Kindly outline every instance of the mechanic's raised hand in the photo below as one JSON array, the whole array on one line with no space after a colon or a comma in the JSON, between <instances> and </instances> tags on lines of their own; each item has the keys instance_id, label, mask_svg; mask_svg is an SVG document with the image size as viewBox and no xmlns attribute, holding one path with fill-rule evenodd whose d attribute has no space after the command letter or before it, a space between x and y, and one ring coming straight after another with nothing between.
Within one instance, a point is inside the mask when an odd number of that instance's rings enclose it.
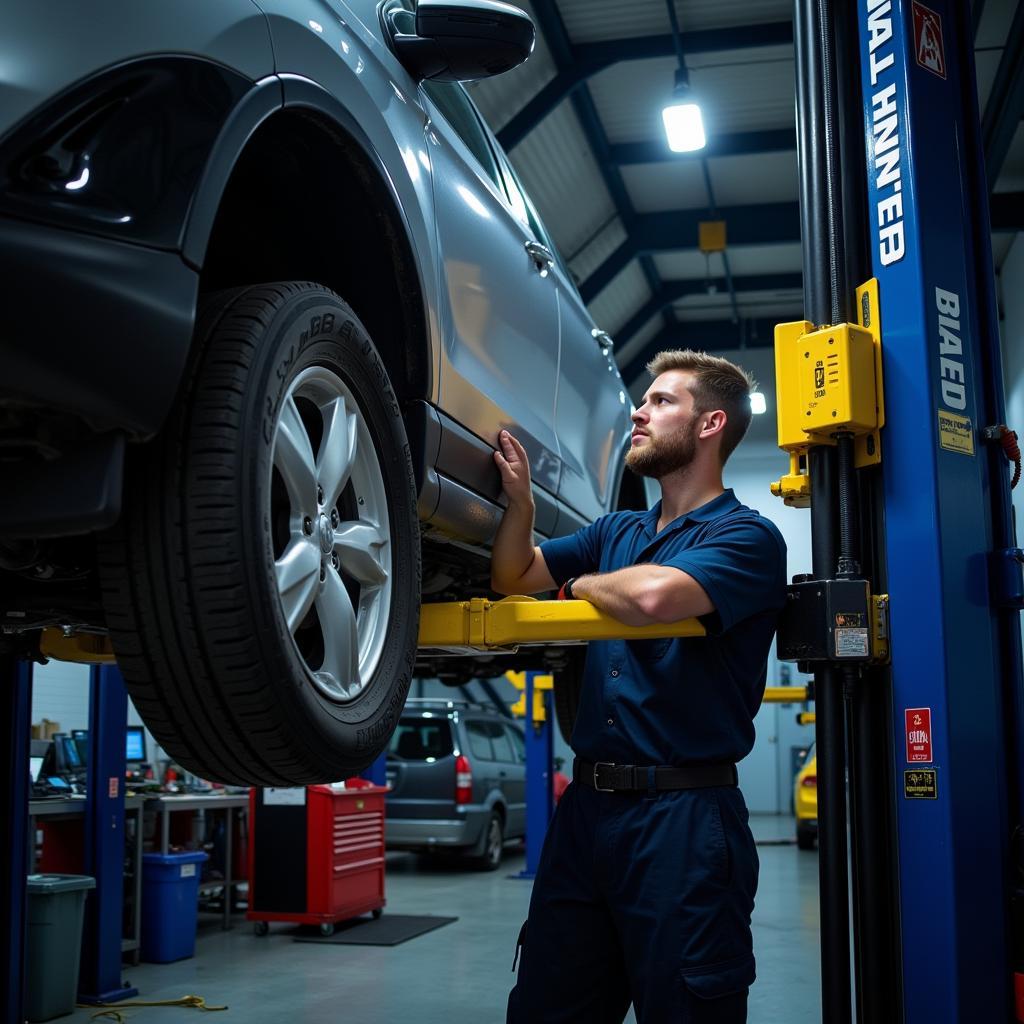
<instances>
[{"instance_id":1,"label":"mechanic's raised hand","mask_svg":"<svg viewBox=\"0 0 1024 1024\"><path fill-rule=\"evenodd\" d=\"M499 433L499 450L493 454L500 473L504 490L510 504L526 505L533 504L529 463L527 454L521 443L505 429Z\"/></svg>"}]
</instances>

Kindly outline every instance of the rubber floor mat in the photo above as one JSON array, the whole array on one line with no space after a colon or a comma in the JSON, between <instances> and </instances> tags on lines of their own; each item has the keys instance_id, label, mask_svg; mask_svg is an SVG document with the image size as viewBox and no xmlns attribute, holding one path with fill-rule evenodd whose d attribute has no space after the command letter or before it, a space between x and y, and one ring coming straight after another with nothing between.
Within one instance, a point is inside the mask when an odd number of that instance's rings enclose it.
<instances>
[{"instance_id":1,"label":"rubber floor mat","mask_svg":"<svg viewBox=\"0 0 1024 1024\"><path fill-rule=\"evenodd\" d=\"M458 917L389 914L385 912L379 919L359 918L337 924L334 935L323 936L311 928L300 928L293 937L293 941L308 943L394 946L458 920Z\"/></svg>"}]
</instances>

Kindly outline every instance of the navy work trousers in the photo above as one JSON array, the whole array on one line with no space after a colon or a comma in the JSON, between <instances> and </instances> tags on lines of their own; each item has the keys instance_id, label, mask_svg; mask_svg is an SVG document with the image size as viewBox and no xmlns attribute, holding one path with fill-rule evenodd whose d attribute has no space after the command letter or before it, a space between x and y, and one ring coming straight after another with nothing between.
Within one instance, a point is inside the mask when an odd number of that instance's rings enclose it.
<instances>
[{"instance_id":1,"label":"navy work trousers","mask_svg":"<svg viewBox=\"0 0 1024 1024\"><path fill-rule=\"evenodd\" d=\"M639 1024L742 1024L746 1021L747 991L754 978L750 917L757 883L758 859L742 794L735 786L658 792L652 795L599 792L574 783L564 793L546 838L523 935L518 977L509 999L507 1024L620 1024L632 1001Z\"/></svg>"}]
</instances>

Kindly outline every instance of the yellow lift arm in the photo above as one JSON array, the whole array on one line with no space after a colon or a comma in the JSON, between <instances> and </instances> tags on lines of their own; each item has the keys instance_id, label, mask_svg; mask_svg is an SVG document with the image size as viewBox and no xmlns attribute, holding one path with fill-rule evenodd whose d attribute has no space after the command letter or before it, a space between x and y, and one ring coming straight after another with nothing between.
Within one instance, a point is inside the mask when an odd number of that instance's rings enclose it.
<instances>
[{"instance_id":1,"label":"yellow lift arm","mask_svg":"<svg viewBox=\"0 0 1024 1024\"><path fill-rule=\"evenodd\" d=\"M563 643L570 644L609 639L646 639L705 636L706 630L695 618L672 623L641 626L627 626L584 600L540 600L523 596L512 596L496 602L483 598L474 598L468 601L425 604L421 607L419 649L443 650L452 653L471 653L481 651L514 651L521 645Z\"/></svg>"}]
</instances>

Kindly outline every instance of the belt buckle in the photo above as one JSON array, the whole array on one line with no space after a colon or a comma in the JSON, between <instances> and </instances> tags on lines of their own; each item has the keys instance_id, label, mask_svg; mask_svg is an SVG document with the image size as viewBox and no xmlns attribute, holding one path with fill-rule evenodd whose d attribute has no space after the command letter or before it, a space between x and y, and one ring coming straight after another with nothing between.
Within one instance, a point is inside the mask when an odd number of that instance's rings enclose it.
<instances>
[{"instance_id":1,"label":"belt buckle","mask_svg":"<svg viewBox=\"0 0 1024 1024\"><path fill-rule=\"evenodd\" d=\"M593 767L593 778L594 790L602 792L615 792L614 787L599 787L597 779L598 769L603 766L615 769L616 765L614 762L596 762Z\"/></svg>"}]
</instances>

